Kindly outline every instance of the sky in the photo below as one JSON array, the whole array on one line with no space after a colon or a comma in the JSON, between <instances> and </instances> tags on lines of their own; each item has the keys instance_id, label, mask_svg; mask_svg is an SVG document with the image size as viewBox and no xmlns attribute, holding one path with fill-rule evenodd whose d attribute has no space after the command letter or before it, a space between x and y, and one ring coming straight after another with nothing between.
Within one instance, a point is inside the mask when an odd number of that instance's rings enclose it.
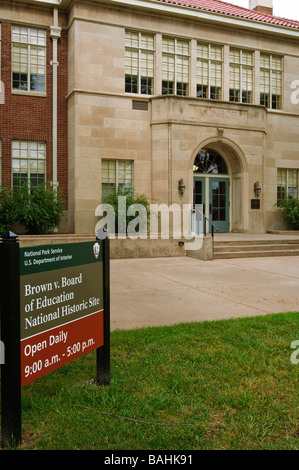
<instances>
[{"instance_id":1,"label":"sky","mask_svg":"<svg viewBox=\"0 0 299 470\"><path fill-rule=\"evenodd\" d=\"M299 20L299 0L273 0L274 10L274 15L284 18ZM223 0L229 3L233 4L247 8L249 7L249 0Z\"/></svg>"}]
</instances>

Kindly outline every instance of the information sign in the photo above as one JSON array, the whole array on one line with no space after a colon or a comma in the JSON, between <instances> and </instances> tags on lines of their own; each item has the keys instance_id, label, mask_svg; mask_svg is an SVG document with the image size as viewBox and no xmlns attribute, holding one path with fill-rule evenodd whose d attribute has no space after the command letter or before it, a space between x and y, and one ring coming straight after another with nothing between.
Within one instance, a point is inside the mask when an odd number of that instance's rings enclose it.
<instances>
[{"instance_id":1,"label":"information sign","mask_svg":"<svg viewBox=\"0 0 299 470\"><path fill-rule=\"evenodd\" d=\"M18 236L12 232L8 232L0 238L0 320L1 344L5 350L5 359L1 364L1 428L2 446L16 447L21 443L21 391L22 387L72 361L96 349L96 381L98 385L108 385L110 381L110 258L109 237L99 232L95 241L65 244L45 245L20 248Z\"/></svg>"},{"instance_id":2,"label":"information sign","mask_svg":"<svg viewBox=\"0 0 299 470\"><path fill-rule=\"evenodd\" d=\"M103 288L103 264L102 241L28 247L20 249L20 332L21 354L21 387L85 354L102 346L104 341L103 332L103 313L104 309Z\"/></svg>"}]
</instances>

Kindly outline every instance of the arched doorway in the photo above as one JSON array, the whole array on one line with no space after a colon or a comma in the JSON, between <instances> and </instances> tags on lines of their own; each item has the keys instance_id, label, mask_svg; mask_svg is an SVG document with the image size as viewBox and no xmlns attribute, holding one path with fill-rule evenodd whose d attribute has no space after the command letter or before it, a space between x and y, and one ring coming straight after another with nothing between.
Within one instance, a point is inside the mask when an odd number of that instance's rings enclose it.
<instances>
[{"instance_id":1,"label":"arched doorway","mask_svg":"<svg viewBox=\"0 0 299 470\"><path fill-rule=\"evenodd\" d=\"M224 158L216 149L205 147L198 152L194 161L193 170L193 208L202 204L203 211L207 219L217 228L220 233L226 233L230 231L230 179L228 166ZM197 219L195 214L193 222L193 231L197 232L202 230L208 232L210 231L210 224L207 224L205 230L203 227L204 221ZM202 226L200 230L198 225L199 221Z\"/></svg>"}]
</instances>

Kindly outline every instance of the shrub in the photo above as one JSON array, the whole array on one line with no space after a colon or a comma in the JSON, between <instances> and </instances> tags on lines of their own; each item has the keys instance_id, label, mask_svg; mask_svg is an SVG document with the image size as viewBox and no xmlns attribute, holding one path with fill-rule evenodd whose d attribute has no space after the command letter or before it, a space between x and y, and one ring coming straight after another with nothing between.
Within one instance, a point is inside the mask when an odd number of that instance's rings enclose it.
<instances>
[{"instance_id":1,"label":"shrub","mask_svg":"<svg viewBox=\"0 0 299 470\"><path fill-rule=\"evenodd\" d=\"M16 221L17 216L11 190L4 188L0 187L0 234L5 233Z\"/></svg>"},{"instance_id":2,"label":"shrub","mask_svg":"<svg viewBox=\"0 0 299 470\"><path fill-rule=\"evenodd\" d=\"M14 190L13 193L14 204L17 215L17 221L24 226L28 234L43 234L52 231L59 226L63 213L63 203L57 192L53 191L47 184L42 184L36 187L29 189L28 183L24 183L21 187Z\"/></svg>"},{"instance_id":3,"label":"shrub","mask_svg":"<svg viewBox=\"0 0 299 470\"><path fill-rule=\"evenodd\" d=\"M290 199L288 200L284 200L279 202L277 206L283 217L287 223L291 230L299 230L299 200L297 199Z\"/></svg>"}]
</instances>

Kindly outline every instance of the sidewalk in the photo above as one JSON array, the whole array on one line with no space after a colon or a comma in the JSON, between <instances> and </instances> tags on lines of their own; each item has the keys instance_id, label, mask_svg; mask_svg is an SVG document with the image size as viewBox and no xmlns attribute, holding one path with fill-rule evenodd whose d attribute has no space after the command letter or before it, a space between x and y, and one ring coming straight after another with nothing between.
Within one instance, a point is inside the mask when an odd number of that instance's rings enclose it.
<instances>
[{"instance_id":1,"label":"sidewalk","mask_svg":"<svg viewBox=\"0 0 299 470\"><path fill-rule=\"evenodd\" d=\"M225 319L236 317L253 316L292 311L299 312L299 257L291 257L235 259L205 262L186 257L181 258L160 258L111 260L111 329L128 329L148 326L169 325L181 322L195 322L199 321Z\"/></svg>"}]
</instances>

